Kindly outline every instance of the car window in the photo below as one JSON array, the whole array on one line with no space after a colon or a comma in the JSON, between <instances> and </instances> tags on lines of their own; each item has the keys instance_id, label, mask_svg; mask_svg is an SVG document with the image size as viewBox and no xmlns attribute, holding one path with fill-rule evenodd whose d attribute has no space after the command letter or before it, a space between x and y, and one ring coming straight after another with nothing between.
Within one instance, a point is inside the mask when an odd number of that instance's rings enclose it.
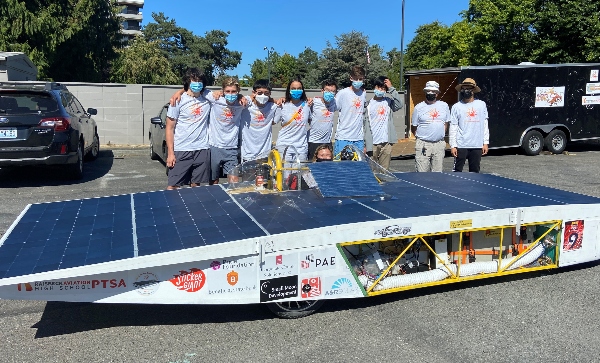
<instances>
[{"instance_id":1,"label":"car window","mask_svg":"<svg viewBox=\"0 0 600 363\"><path fill-rule=\"evenodd\" d=\"M78 109L80 113L86 113L85 109L83 107L76 97L74 95L72 98L75 105Z\"/></svg>"},{"instance_id":2,"label":"car window","mask_svg":"<svg viewBox=\"0 0 600 363\"><path fill-rule=\"evenodd\" d=\"M53 98L43 94L21 93L10 93L6 94L0 95L0 113L5 114L17 114L36 113L39 111L45 112L52 111L56 111L58 108L57 102Z\"/></svg>"},{"instance_id":3,"label":"car window","mask_svg":"<svg viewBox=\"0 0 600 363\"><path fill-rule=\"evenodd\" d=\"M168 107L164 106L162 110L160 116L162 123L162 125L166 125L166 118L168 110Z\"/></svg>"},{"instance_id":4,"label":"car window","mask_svg":"<svg viewBox=\"0 0 600 363\"><path fill-rule=\"evenodd\" d=\"M82 114L84 113L83 110L81 106L76 99L72 94L68 93L67 96L67 97L69 101L69 105L72 111L76 114Z\"/></svg>"}]
</instances>

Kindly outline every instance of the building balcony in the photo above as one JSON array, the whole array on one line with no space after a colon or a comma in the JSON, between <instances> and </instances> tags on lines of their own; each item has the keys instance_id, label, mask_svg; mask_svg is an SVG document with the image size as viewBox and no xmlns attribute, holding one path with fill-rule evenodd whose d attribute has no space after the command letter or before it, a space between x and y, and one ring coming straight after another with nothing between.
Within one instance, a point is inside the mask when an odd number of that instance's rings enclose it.
<instances>
[{"instance_id":1,"label":"building balcony","mask_svg":"<svg viewBox=\"0 0 600 363\"><path fill-rule=\"evenodd\" d=\"M121 34L128 35L133 35L131 36L138 35L142 35L142 31L138 30L130 29L122 29L121 32Z\"/></svg>"},{"instance_id":2,"label":"building balcony","mask_svg":"<svg viewBox=\"0 0 600 363\"><path fill-rule=\"evenodd\" d=\"M143 7L144 3L144 0L117 0L114 2L118 5L136 5L142 7Z\"/></svg>"},{"instance_id":3,"label":"building balcony","mask_svg":"<svg viewBox=\"0 0 600 363\"><path fill-rule=\"evenodd\" d=\"M135 14L121 13L117 14L118 17L124 20L142 21L143 17L141 12Z\"/></svg>"}]
</instances>

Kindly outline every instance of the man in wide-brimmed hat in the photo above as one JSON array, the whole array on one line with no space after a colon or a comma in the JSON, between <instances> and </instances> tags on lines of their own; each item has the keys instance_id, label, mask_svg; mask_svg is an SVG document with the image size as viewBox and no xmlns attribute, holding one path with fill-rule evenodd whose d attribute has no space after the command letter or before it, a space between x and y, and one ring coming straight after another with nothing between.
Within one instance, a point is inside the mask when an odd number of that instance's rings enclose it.
<instances>
[{"instance_id":1,"label":"man in wide-brimmed hat","mask_svg":"<svg viewBox=\"0 0 600 363\"><path fill-rule=\"evenodd\" d=\"M445 153L446 143L444 139L450 118L450 111L447 102L436 100L439 93L439 84L434 81L428 81L424 89L426 99L416 105L413 111L411 121L411 131L416 136L415 151L415 166L417 172L441 172Z\"/></svg>"},{"instance_id":2,"label":"man in wide-brimmed hat","mask_svg":"<svg viewBox=\"0 0 600 363\"><path fill-rule=\"evenodd\" d=\"M449 140L452 154L455 158L453 171L457 172L461 172L467 159L469 163L469 172L479 172L481 157L487 154L489 141L488 116L487 105L482 101L474 98L474 94L481 91L473 78L467 78L455 87L460 94L461 100L452 106L450 121Z\"/></svg>"}]
</instances>

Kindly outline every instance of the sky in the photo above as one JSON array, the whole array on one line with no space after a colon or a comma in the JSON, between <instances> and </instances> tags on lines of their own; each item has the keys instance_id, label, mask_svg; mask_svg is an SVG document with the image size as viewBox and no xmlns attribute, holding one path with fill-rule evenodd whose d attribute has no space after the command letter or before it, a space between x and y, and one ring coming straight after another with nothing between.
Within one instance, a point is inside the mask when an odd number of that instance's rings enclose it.
<instances>
[{"instance_id":1,"label":"sky","mask_svg":"<svg viewBox=\"0 0 600 363\"><path fill-rule=\"evenodd\" d=\"M369 44L379 44L385 52L401 47L402 0L379 1L339 0L306 0L302 1L274 0L237 0L221 1L199 0L145 0L143 8L143 27L153 21L152 14L162 12L170 19L174 19L177 25L191 31L196 35L204 36L207 31L218 29L231 32L228 38L228 49L242 52L242 60L237 68L225 73L241 77L245 74L250 75L250 65L257 59L266 59L268 53L263 47L272 48L281 55L287 53L297 57L307 46L320 54L327 45L327 40L335 47L335 37L353 31L358 31L369 37ZM419 26L433 22L437 20L448 26L461 19L459 13L468 8L469 0L405 0L404 48L410 42Z\"/></svg>"}]
</instances>

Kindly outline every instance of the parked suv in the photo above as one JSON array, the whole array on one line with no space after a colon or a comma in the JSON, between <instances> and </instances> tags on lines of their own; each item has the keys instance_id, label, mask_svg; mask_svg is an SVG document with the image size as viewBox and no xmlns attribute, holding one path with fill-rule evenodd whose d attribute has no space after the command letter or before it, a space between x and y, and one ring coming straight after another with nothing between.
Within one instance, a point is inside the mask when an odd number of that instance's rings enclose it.
<instances>
[{"instance_id":1,"label":"parked suv","mask_svg":"<svg viewBox=\"0 0 600 363\"><path fill-rule=\"evenodd\" d=\"M85 110L79 101L65 86L58 83L32 84L12 84L0 83L0 168L27 165L57 165L64 168L69 178L81 180L83 173L83 159L93 160L97 158L99 150L99 140L96 122L90 117L97 114L97 110L92 108Z\"/></svg>"}]
</instances>

